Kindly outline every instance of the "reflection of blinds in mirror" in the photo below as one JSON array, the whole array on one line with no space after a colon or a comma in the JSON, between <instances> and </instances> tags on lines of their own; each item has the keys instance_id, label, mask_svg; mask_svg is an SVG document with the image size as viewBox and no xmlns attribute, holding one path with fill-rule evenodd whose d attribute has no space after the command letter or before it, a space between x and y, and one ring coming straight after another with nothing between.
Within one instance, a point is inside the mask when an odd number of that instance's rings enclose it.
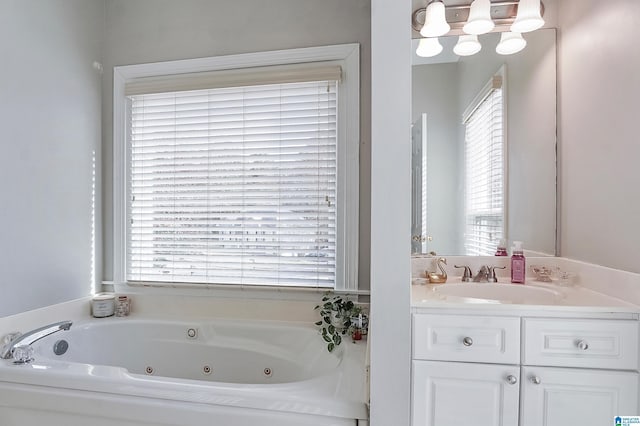
<instances>
[{"instance_id":1,"label":"reflection of blinds in mirror","mask_svg":"<svg viewBox=\"0 0 640 426\"><path fill-rule=\"evenodd\" d=\"M505 238L504 225L505 188L504 181L503 103L503 88L492 87L465 121L465 229L464 246L466 255L494 255L500 239Z\"/></svg>"}]
</instances>

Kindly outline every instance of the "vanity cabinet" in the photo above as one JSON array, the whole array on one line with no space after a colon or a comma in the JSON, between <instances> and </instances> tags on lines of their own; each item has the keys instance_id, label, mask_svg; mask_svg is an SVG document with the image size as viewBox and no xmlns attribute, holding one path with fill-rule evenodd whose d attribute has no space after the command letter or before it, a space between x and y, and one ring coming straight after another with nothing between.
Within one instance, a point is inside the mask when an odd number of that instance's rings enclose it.
<instances>
[{"instance_id":1,"label":"vanity cabinet","mask_svg":"<svg viewBox=\"0 0 640 426\"><path fill-rule=\"evenodd\" d=\"M439 314L437 310L422 309L413 315L412 376L412 426L447 426L451 424L482 426L563 426L567 425L596 426L610 423L615 415L639 415L638 335L638 320L578 318L540 318L534 317Z\"/></svg>"},{"instance_id":2,"label":"vanity cabinet","mask_svg":"<svg viewBox=\"0 0 640 426\"><path fill-rule=\"evenodd\" d=\"M461 315L422 314L413 316L413 426L434 426L455 424L481 426L516 425L519 417L520 349L520 319L516 317L504 317Z\"/></svg>"}]
</instances>

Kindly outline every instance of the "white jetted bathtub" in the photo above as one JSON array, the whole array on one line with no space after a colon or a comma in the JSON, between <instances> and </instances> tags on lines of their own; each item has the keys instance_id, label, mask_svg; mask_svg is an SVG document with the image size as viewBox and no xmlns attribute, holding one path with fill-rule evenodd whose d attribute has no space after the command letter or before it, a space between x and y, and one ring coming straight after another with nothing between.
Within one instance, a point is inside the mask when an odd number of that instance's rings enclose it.
<instances>
[{"instance_id":1,"label":"white jetted bathtub","mask_svg":"<svg viewBox=\"0 0 640 426\"><path fill-rule=\"evenodd\" d=\"M16 366L9 360L0 360L0 426L25 425L90 425L94 426L177 425L346 426L365 425L368 417L365 401L364 343L352 344L348 338L332 353L328 353L322 340L312 326L273 321L211 320L204 322L186 322L125 318L108 318L74 322L70 330L57 332L34 343L34 362Z\"/></svg>"}]
</instances>

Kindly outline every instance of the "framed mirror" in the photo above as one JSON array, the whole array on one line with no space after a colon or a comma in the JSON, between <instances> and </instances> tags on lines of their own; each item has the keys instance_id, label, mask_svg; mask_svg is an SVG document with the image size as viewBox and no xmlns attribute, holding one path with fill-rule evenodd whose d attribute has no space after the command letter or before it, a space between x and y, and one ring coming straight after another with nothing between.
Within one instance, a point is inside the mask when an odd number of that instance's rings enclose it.
<instances>
[{"instance_id":1,"label":"framed mirror","mask_svg":"<svg viewBox=\"0 0 640 426\"><path fill-rule=\"evenodd\" d=\"M526 48L516 54L504 56L494 52L501 34L491 33L479 37L483 49L474 56L460 57L450 53L458 37L442 37L444 52L433 58L415 58L412 74L412 253L435 252L439 255L493 255L501 239L510 248L514 240L523 241L528 255L556 255L556 34L554 29L542 29L524 35L527 42Z\"/></svg>"}]
</instances>

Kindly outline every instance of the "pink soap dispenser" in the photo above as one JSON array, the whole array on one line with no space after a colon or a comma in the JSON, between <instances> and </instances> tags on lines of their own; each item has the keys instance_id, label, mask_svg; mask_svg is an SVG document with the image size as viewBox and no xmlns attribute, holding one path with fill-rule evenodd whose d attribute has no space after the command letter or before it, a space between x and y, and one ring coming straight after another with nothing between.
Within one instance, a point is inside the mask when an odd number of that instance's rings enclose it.
<instances>
[{"instance_id":1,"label":"pink soap dispenser","mask_svg":"<svg viewBox=\"0 0 640 426\"><path fill-rule=\"evenodd\" d=\"M518 241L514 241L514 245L512 253L511 262L511 282L513 283L524 284L525 280L526 267L526 263L524 255L522 246L522 242Z\"/></svg>"},{"instance_id":2,"label":"pink soap dispenser","mask_svg":"<svg viewBox=\"0 0 640 426\"><path fill-rule=\"evenodd\" d=\"M505 239L500 239L497 249L495 253L495 256L508 256L507 249L506 251L507 244Z\"/></svg>"}]
</instances>

